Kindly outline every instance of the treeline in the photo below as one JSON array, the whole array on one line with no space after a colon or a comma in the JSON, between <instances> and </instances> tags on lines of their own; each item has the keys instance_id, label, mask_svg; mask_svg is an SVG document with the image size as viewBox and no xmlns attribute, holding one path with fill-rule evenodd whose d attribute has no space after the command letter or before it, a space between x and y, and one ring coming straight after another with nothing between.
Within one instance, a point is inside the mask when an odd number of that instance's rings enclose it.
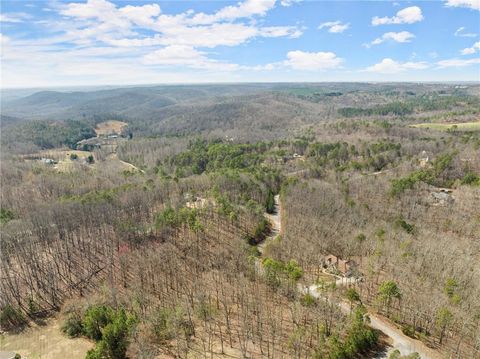
<instances>
[{"instance_id":1,"label":"treeline","mask_svg":"<svg viewBox=\"0 0 480 359\"><path fill-rule=\"evenodd\" d=\"M412 114L416 112L442 111L451 110L458 108L478 108L478 99L473 96L466 96L453 95L449 96L427 95L412 98L410 97L402 101L393 101L389 103L374 106L369 108L355 107L345 107L338 109L338 113L344 117L356 117L379 116L404 116Z\"/></svg>"},{"instance_id":2,"label":"treeline","mask_svg":"<svg viewBox=\"0 0 480 359\"><path fill-rule=\"evenodd\" d=\"M2 141L8 146L13 146L14 143L32 143L41 149L49 149L63 146L67 146L73 149L76 148L76 143L80 140L96 136L94 126L85 121L69 120L64 121L34 121L22 122L14 127L10 127L5 133L2 133Z\"/></svg>"},{"instance_id":3,"label":"treeline","mask_svg":"<svg viewBox=\"0 0 480 359\"><path fill-rule=\"evenodd\" d=\"M204 172L211 172L223 169L248 170L257 170L262 160L262 155L268 150L268 143L246 144L237 144L226 142L219 140L208 142L204 140L197 140L189 145L188 150L178 154L166 160L167 164L176 168L177 177L183 177L190 174L201 174Z\"/></svg>"},{"instance_id":4,"label":"treeline","mask_svg":"<svg viewBox=\"0 0 480 359\"><path fill-rule=\"evenodd\" d=\"M462 168L459 164L455 165L454 162L459 153L456 152L449 153L443 154L433 160L431 166L421 169L412 172L406 176L397 179L393 179L390 192L391 195L395 196L399 195L408 189L412 190L417 183L422 182L433 186L450 188L456 183L467 185L477 186L480 185L480 175L474 172L467 167Z\"/></svg>"},{"instance_id":5,"label":"treeline","mask_svg":"<svg viewBox=\"0 0 480 359\"><path fill-rule=\"evenodd\" d=\"M339 114L344 117L349 117L386 116L391 115L400 116L404 116L413 113L414 109L413 104L398 101L382 105L378 105L372 108L347 107L341 108L338 111Z\"/></svg>"},{"instance_id":6,"label":"treeline","mask_svg":"<svg viewBox=\"0 0 480 359\"><path fill-rule=\"evenodd\" d=\"M313 143L309 144L306 150L306 155L312 162L312 169L318 173L324 172L326 166L329 165L339 171L344 171L350 169L358 170L367 169L371 169L375 171L379 171L399 160L402 155L400 143L395 143L388 140L370 143L362 143L357 145L344 142L324 143Z\"/></svg>"}]
</instances>

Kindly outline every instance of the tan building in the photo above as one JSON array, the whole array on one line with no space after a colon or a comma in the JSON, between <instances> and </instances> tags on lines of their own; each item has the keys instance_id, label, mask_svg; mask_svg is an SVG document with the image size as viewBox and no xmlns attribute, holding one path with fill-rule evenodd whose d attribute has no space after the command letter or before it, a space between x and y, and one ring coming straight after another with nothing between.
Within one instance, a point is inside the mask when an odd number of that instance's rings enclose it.
<instances>
[{"instance_id":1,"label":"tan building","mask_svg":"<svg viewBox=\"0 0 480 359\"><path fill-rule=\"evenodd\" d=\"M352 274L352 272L356 267L357 266L355 262L351 260L344 260L339 257L330 254L325 257L325 261L324 263L326 268L329 269L334 269L338 271L345 276L348 276Z\"/></svg>"}]
</instances>

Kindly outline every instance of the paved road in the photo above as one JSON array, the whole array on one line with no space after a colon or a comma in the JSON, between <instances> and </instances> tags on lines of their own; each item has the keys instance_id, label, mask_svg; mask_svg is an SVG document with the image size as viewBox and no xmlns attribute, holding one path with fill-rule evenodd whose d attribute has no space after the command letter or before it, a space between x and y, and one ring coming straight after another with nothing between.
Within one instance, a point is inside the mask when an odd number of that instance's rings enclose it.
<instances>
[{"instance_id":1,"label":"paved road","mask_svg":"<svg viewBox=\"0 0 480 359\"><path fill-rule=\"evenodd\" d=\"M390 338L392 345L387 348L385 352L379 353L374 357L377 359L386 359L393 350L398 349L402 355L408 355L416 352L420 355L422 359L438 359L442 358L438 353L427 347L421 341L415 340L405 335L397 328L384 319L372 313L369 313L371 327L380 331ZM305 288L300 288L302 291L310 293L313 297L329 300L323 296L317 289L317 285L315 284ZM344 301L339 303L336 303L341 310L346 314L350 314L350 305Z\"/></svg>"}]
</instances>

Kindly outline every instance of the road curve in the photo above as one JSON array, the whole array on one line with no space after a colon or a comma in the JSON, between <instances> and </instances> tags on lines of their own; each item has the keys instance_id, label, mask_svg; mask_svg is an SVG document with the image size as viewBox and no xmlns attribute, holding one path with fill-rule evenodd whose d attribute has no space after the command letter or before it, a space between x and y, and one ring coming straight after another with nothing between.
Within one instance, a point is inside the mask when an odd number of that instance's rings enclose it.
<instances>
[{"instance_id":1,"label":"road curve","mask_svg":"<svg viewBox=\"0 0 480 359\"><path fill-rule=\"evenodd\" d=\"M402 355L408 355L416 352L420 355L422 359L442 359L441 355L435 351L429 348L422 342L411 338L405 335L397 328L383 318L373 313L369 313L371 327L380 331L390 338L392 345L384 352L378 353L375 359L387 359L390 353L396 349L398 349ZM265 246L279 234L281 233L281 220L282 210L279 194L274 197L275 204L274 209L274 213L270 214L266 213L265 216L271 223L271 233L263 242L258 245L259 252L263 253ZM314 284L306 287L300 288L301 291L307 291L316 298L321 298L325 299L317 289L317 285ZM344 313L349 314L350 310L349 304L345 302L336 303ZM261 267L260 263L258 260L255 267Z\"/></svg>"}]
</instances>

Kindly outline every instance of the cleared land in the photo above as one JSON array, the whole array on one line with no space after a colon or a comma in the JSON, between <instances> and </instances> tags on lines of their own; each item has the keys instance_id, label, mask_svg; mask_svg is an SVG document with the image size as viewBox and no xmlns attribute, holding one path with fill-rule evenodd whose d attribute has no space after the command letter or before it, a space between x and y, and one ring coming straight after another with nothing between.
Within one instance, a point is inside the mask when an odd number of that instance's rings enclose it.
<instances>
[{"instance_id":1,"label":"cleared land","mask_svg":"<svg viewBox=\"0 0 480 359\"><path fill-rule=\"evenodd\" d=\"M473 121L475 122L452 123L426 123L411 125L411 127L418 128L423 128L436 130L441 131L453 130L468 131L480 131L480 121Z\"/></svg>"},{"instance_id":2,"label":"cleared land","mask_svg":"<svg viewBox=\"0 0 480 359\"><path fill-rule=\"evenodd\" d=\"M81 168L96 169L100 163L104 166L108 166L117 172L128 171L140 171L137 167L129 163L119 159L116 153L109 154L105 159L101 160L96 156L94 152L86 151L74 150L66 148L61 148L59 149L55 149L40 151L37 153L25 155L22 157L26 160L31 161L40 161L40 158L51 159L57 162L56 164L52 165L57 171L62 173L73 172ZM91 164L87 164L86 159L90 156L93 156L95 161ZM76 154L76 158L72 156Z\"/></svg>"},{"instance_id":3,"label":"cleared land","mask_svg":"<svg viewBox=\"0 0 480 359\"><path fill-rule=\"evenodd\" d=\"M97 136L104 136L112 134L121 134L124 128L125 128L129 125L127 123L120 121L113 120L109 120L109 121L102 122L98 124L97 125L95 129Z\"/></svg>"},{"instance_id":4,"label":"cleared land","mask_svg":"<svg viewBox=\"0 0 480 359\"><path fill-rule=\"evenodd\" d=\"M86 151L74 150L66 148L61 148L57 149L52 149L40 151L37 153L25 155L22 157L27 160L40 160L41 158L50 159L58 162L52 166L60 172L70 172L75 170L76 166L82 165L89 166L95 166L95 161L93 164L87 165L86 162L87 157L94 156L94 160L97 161L93 152Z\"/></svg>"},{"instance_id":5,"label":"cleared land","mask_svg":"<svg viewBox=\"0 0 480 359\"><path fill-rule=\"evenodd\" d=\"M29 328L19 334L6 334L0 335L0 351L13 351L20 354L23 357L34 359L40 358L45 359L62 359L66 358L73 359L81 359L85 358L86 352L94 346L92 342L82 338L70 339L61 332L61 320L53 319L47 322L45 326L37 326Z\"/></svg>"}]
</instances>

